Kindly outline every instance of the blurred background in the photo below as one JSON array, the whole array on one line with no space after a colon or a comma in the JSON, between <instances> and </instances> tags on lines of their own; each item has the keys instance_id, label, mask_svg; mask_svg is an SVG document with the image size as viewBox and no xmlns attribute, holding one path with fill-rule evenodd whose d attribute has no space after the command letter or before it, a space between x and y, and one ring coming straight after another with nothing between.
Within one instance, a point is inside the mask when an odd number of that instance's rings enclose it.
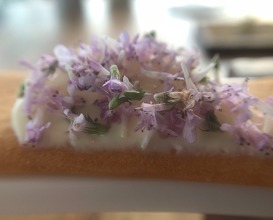
<instances>
[{"instance_id":1,"label":"blurred background","mask_svg":"<svg viewBox=\"0 0 273 220\"><path fill-rule=\"evenodd\" d=\"M54 46L60 43L70 46L78 46L79 42L89 42L93 35L107 35L117 39L121 31L128 31L131 36L138 33L144 34L153 30L157 32L157 37L173 46L183 46L191 48L199 48L201 54L202 62L207 63L214 54L219 54L222 61L222 72L224 77L257 77L273 74L273 13L268 1L260 0L247 1L239 0L235 1L213 0L186 0L182 1L174 0L111 0L5 0L0 0L0 71L21 71L25 70L19 65L19 60L28 60L34 63L43 53L51 53ZM126 213L117 215L103 214L70 214L46 216L33 216L33 219L122 219L126 220L137 219L188 219L192 220L211 219L251 219L253 218L214 216L204 216L199 214L166 213L160 215L156 214ZM2 218L5 219L32 219L32 217L17 217Z\"/></svg>"},{"instance_id":2,"label":"blurred background","mask_svg":"<svg viewBox=\"0 0 273 220\"><path fill-rule=\"evenodd\" d=\"M77 46L79 42L89 42L92 35L106 35L116 38L121 31L128 31L131 36L137 33L143 34L152 30L156 31L159 39L165 41L174 46L196 47L200 49L203 62L207 62L214 54L218 53L222 59L223 75L230 77L271 75L273 71L273 15L267 1L263 0L244 1L240 0L235 1L213 0L202 1L198 0L156 0L146 1L142 0L33 0L0 0L0 70L23 70L18 61L24 59L35 62L41 54L50 53L56 44L61 43L71 46Z\"/></svg>"}]
</instances>

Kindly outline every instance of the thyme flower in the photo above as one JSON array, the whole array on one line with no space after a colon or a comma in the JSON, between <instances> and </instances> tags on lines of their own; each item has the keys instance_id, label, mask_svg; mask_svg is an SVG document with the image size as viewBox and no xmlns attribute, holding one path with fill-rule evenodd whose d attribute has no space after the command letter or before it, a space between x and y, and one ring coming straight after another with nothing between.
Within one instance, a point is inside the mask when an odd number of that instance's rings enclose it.
<instances>
[{"instance_id":1,"label":"thyme flower","mask_svg":"<svg viewBox=\"0 0 273 220\"><path fill-rule=\"evenodd\" d=\"M50 122L45 123L47 124L41 125L40 126L41 122L39 121L29 121L26 125L26 134L27 134L25 138L25 143L30 145L32 146L36 146L42 138L42 136L45 130L49 128L51 124Z\"/></svg>"},{"instance_id":2,"label":"thyme flower","mask_svg":"<svg viewBox=\"0 0 273 220\"><path fill-rule=\"evenodd\" d=\"M21 63L28 68L30 73L28 78L22 86L19 95L24 98L24 111L29 120L26 126L26 142L35 145L41 141L44 133L47 129L51 129L50 123L43 123L42 116L36 114L42 107L51 114L63 117L70 121L68 143L72 142L78 133L105 134L114 123L128 124L131 118L137 118L136 131L146 131L142 146L147 146L150 138L157 132L162 139L170 136L184 139L189 143L194 143L197 139L197 129L215 132L220 130L229 133L236 143L254 146L259 149L272 148L273 139L271 122L273 117L273 100L264 101L248 94L248 78L241 83L221 84L219 79L220 61L219 56L215 56L209 65L204 68L199 68L200 54L197 50L175 49L169 47L155 38L154 32L142 37L137 35L131 39L127 32L122 32L118 39L93 37L89 44L82 44L74 49L61 45L55 47L52 55L43 55L35 65L25 61ZM222 110L223 105L231 111L235 119L232 124L218 119L216 112ZM255 113L252 108L260 110L260 125L255 124L252 120ZM59 85L51 80L60 76L63 80ZM93 111L99 110L98 118L91 118ZM210 71L216 73L213 81L209 76ZM123 125L123 135L125 138L125 129ZM90 115L83 114L90 111ZM64 83L66 88L62 88Z\"/></svg>"}]
</instances>

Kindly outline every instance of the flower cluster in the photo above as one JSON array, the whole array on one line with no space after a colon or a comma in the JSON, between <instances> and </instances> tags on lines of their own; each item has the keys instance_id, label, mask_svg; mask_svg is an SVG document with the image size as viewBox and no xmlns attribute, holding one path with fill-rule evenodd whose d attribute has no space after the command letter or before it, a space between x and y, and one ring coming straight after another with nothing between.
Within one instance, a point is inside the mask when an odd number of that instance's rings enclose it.
<instances>
[{"instance_id":1,"label":"flower cluster","mask_svg":"<svg viewBox=\"0 0 273 220\"><path fill-rule=\"evenodd\" d=\"M270 133L270 125L266 124L265 118L273 116L273 100L262 101L248 94L246 80L241 84L220 84L217 73L219 66L219 58L215 57L209 65L203 69L199 69L199 52L181 48L177 49L170 48L165 44L156 40L154 32L141 37L137 36L131 39L125 31L117 40L109 38L93 38L90 44L81 44L79 48L74 49L59 45L54 49L54 55L43 55L35 66L24 61L24 65L30 69L30 77L26 82L20 95L25 97L25 112L29 119L26 129L27 137L25 143L38 144L44 131L50 128L50 122L34 119L38 110L42 108L53 112L61 117L65 117L69 122L69 128L70 138L75 138L79 133L83 133L99 135L107 133L113 123L127 123L130 118L136 118L138 123L134 126L136 132L148 132L150 137L153 132L157 132L161 138L173 137L193 143L198 139L197 130L208 132L227 132L231 134L235 142L242 145L251 145L259 149L268 148L273 148L273 138ZM48 81L57 77L64 73L66 89L56 88L48 85ZM229 109L234 116L234 121L220 121L217 115L224 109ZM264 121L259 124L253 122L253 109L258 109L262 112ZM210 80L207 76L207 72L215 71L215 80ZM99 117L91 115L93 107L99 109L100 113ZM145 137L145 143L150 141ZM95 96L95 100L88 98Z\"/></svg>"}]
</instances>

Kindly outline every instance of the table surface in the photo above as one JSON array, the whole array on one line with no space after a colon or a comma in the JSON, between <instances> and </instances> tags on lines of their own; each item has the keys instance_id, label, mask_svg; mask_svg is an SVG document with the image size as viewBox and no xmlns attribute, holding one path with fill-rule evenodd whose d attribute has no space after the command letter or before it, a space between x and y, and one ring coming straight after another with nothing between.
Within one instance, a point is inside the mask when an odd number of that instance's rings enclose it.
<instances>
[{"instance_id":1,"label":"table surface","mask_svg":"<svg viewBox=\"0 0 273 220\"><path fill-rule=\"evenodd\" d=\"M273 200L273 160L268 158L208 156L149 154L137 151L130 151L125 153L115 152L96 152L87 154L68 150L26 149L18 145L11 129L10 122L10 110L16 98L16 89L26 74L21 73L6 72L0 74L0 91L2 95L0 106L1 113L0 118L0 139L1 143L0 154L0 213L30 213L32 209L37 213L58 212L64 209L71 210L72 206L77 201L85 204L81 207L74 207L76 211L116 210L125 211L131 210L140 211L187 211L222 214L232 214L273 216L272 204ZM272 94L273 78L262 78L250 82L251 93L263 98ZM54 201L57 197L63 200L62 204L56 205ZM12 201L17 206L16 211L10 207ZM40 196L43 196L44 200L38 202ZM206 203L209 196L212 202ZM23 201L29 197L27 204ZM82 189L78 187L83 183ZM235 169L233 164L238 164ZM105 164L107 160L112 162ZM121 198L116 202L117 197Z\"/></svg>"}]
</instances>

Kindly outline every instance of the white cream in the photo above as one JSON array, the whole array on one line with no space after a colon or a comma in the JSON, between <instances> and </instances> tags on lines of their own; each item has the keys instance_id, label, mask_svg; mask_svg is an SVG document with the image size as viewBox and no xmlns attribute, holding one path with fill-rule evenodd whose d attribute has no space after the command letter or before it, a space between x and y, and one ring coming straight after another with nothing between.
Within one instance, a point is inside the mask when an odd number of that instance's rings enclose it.
<instances>
[{"instance_id":1,"label":"white cream","mask_svg":"<svg viewBox=\"0 0 273 220\"><path fill-rule=\"evenodd\" d=\"M50 127L44 131L43 136L38 146L45 146L64 147L70 145L74 147L79 149L100 148L122 148L138 146L141 144L144 134L145 133L139 132L135 132L132 125L136 125L136 120L132 120L128 121L129 125L126 128L126 136L124 132L124 127L119 124L113 124L110 129L106 134L101 135L81 133L75 133L75 140L69 140L69 123L67 119L47 110L43 109L39 109L34 116L34 118L37 117L41 118L41 125L49 122L51 123ZM12 111L12 126L15 133L20 143L24 143L25 139L25 125L27 124L28 120L23 111L24 99L21 98L16 101Z\"/></svg>"},{"instance_id":2,"label":"white cream","mask_svg":"<svg viewBox=\"0 0 273 220\"><path fill-rule=\"evenodd\" d=\"M35 114L43 115L41 120L45 123L49 121L52 125L47 129L45 130L39 146L45 146L63 147L72 146L79 150L98 149L116 149L137 148L152 151L170 151L172 148L178 152L198 153L227 153L231 154L242 153L253 154L254 148L241 146L234 143L230 135L224 132L203 132L198 130L198 136L197 141L193 144L189 144L181 137L174 137L162 138L158 136L157 132L143 131L134 132L137 122L137 117L128 121L128 126L126 126L126 136L124 132L124 124L113 124L109 131L105 134L101 135L81 133L75 133L76 138L71 140L69 137L69 123L66 119L46 110L41 109ZM25 126L28 121L23 111L24 99L21 98L16 101L12 111L12 124L16 135L20 143L23 143L25 139Z\"/></svg>"},{"instance_id":3,"label":"white cream","mask_svg":"<svg viewBox=\"0 0 273 220\"><path fill-rule=\"evenodd\" d=\"M23 144L25 140L25 125L27 124L28 120L26 116L23 112L24 104L24 99L22 98L18 98L15 103L13 107L11 117L12 127L17 138L20 144Z\"/></svg>"}]
</instances>

